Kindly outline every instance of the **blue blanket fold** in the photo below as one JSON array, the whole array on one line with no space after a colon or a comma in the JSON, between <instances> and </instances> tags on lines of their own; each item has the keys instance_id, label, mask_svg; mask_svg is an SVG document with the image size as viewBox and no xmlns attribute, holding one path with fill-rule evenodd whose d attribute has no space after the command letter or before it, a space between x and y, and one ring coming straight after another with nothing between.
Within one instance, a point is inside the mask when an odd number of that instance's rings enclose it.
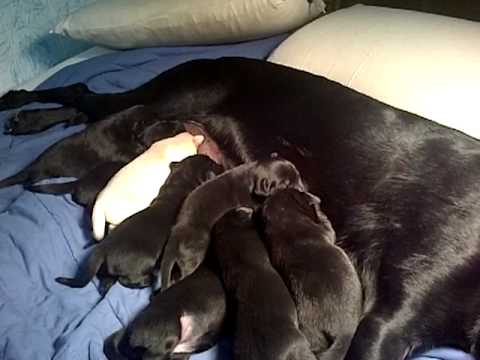
<instances>
[{"instance_id":1,"label":"blue blanket fold","mask_svg":"<svg viewBox=\"0 0 480 360\"><path fill-rule=\"evenodd\" d=\"M70 195L58 196L31 193L23 190L20 185L0 190L0 359L23 360L67 360L105 359L102 349L104 339L124 325L147 304L150 290L131 290L115 284L103 299L99 294L95 280L82 289L74 289L63 286L53 280L58 276L73 276L89 251L85 247L91 240L89 219L84 209L73 202ZM214 58L222 56L243 56L264 59L286 36L278 36L262 40L221 46L140 49L106 55L67 67L56 74L39 87L46 88L84 82L95 92L119 92L136 87L176 64L195 58ZM19 171L55 141L84 128L79 126L67 128L60 125L35 135L14 137L0 134L0 179ZM230 359L227 341L202 354L195 355L192 359L199 360ZM445 348L418 358L423 359L467 360L466 354ZM0 117L0 130L9 114L4 112Z\"/></svg>"}]
</instances>

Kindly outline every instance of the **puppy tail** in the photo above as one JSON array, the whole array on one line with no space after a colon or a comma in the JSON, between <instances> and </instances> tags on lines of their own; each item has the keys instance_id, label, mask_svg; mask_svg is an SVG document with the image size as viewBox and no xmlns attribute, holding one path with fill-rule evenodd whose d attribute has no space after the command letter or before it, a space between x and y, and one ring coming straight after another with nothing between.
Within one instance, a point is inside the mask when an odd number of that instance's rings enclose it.
<instances>
[{"instance_id":1,"label":"puppy tail","mask_svg":"<svg viewBox=\"0 0 480 360\"><path fill-rule=\"evenodd\" d=\"M70 287L77 288L81 288L87 285L93 278L97 273L104 262L104 258L103 253L100 248L96 248L93 252L88 259L85 271L79 277L75 278L57 277L55 280L59 283Z\"/></svg>"},{"instance_id":2,"label":"puppy tail","mask_svg":"<svg viewBox=\"0 0 480 360\"><path fill-rule=\"evenodd\" d=\"M0 188L2 188L18 184L29 182L31 179L31 175L29 170L28 168L23 170L12 176L6 178L0 181Z\"/></svg>"},{"instance_id":3,"label":"puppy tail","mask_svg":"<svg viewBox=\"0 0 480 360\"><path fill-rule=\"evenodd\" d=\"M102 205L102 201L101 198L95 202L92 213L92 222L93 236L95 240L99 241L103 239L105 235L105 228L106 222L105 211Z\"/></svg>"},{"instance_id":4,"label":"puppy tail","mask_svg":"<svg viewBox=\"0 0 480 360\"><path fill-rule=\"evenodd\" d=\"M70 181L72 182L61 183L57 183L37 185L28 185L24 187L31 192L41 193L54 194L60 194L71 193L74 191L77 181Z\"/></svg>"}]
</instances>

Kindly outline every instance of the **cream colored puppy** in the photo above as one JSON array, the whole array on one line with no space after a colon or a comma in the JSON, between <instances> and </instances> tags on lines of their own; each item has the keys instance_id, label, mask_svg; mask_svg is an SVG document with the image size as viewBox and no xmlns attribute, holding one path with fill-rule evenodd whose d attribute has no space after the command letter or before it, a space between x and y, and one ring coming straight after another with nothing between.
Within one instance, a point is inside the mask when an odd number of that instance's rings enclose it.
<instances>
[{"instance_id":1,"label":"cream colored puppy","mask_svg":"<svg viewBox=\"0 0 480 360\"><path fill-rule=\"evenodd\" d=\"M148 207L158 193L159 189L166 179L170 172L169 164L174 161L179 161L197 153L197 146L203 142L203 135L194 136L185 132L172 137L154 143L149 149L119 170L110 180L105 187L99 194L94 205L92 216L93 235L96 240L100 240L104 237L106 223L111 228L117 225L130 216Z\"/></svg>"}]
</instances>

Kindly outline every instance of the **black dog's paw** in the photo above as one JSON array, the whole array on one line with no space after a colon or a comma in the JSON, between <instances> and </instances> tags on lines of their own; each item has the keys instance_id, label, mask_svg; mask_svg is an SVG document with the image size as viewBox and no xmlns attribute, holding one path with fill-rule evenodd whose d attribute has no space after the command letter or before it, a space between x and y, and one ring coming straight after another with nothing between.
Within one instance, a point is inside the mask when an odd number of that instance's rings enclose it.
<instances>
[{"instance_id":1,"label":"black dog's paw","mask_svg":"<svg viewBox=\"0 0 480 360\"><path fill-rule=\"evenodd\" d=\"M6 121L4 127L4 134L19 135L28 134L32 132L36 132L36 126L29 111L19 111Z\"/></svg>"},{"instance_id":2,"label":"black dog's paw","mask_svg":"<svg viewBox=\"0 0 480 360\"><path fill-rule=\"evenodd\" d=\"M65 123L65 126L70 126L84 123L88 121L87 116L73 108L69 108L61 107L62 108L30 110L23 110L18 112L5 123L4 133L14 135L24 135L36 133L47 129L59 123Z\"/></svg>"},{"instance_id":3,"label":"black dog's paw","mask_svg":"<svg viewBox=\"0 0 480 360\"><path fill-rule=\"evenodd\" d=\"M30 92L25 90L10 90L0 98L0 111L16 108L24 105L31 102Z\"/></svg>"}]
</instances>

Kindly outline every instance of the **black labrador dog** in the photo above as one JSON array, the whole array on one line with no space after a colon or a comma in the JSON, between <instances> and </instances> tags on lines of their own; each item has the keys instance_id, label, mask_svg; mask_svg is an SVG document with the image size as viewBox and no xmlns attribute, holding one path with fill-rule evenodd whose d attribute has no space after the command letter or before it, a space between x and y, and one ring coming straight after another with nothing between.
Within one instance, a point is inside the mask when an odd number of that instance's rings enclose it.
<instances>
[{"instance_id":1,"label":"black labrador dog","mask_svg":"<svg viewBox=\"0 0 480 360\"><path fill-rule=\"evenodd\" d=\"M181 282L162 292L156 293L150 304L124 329L118 331L110 336L104 343L104 352L109 360L134 359L166 359L187 360L191 354L204 351L215 345L223 327L226 314L226 298L222 283L218 276L204 264L199 267L196 271Z\"/></svg>"},{"instance_id":2,"label":"black labrador dog","mask_svg":"<svg viewBox=\"0 0 480 360\"><path fill-rule=\"evenodd\" d=\"M212 179L223 171L222 167L204 155L195 155L186 158L180 162L174 162L170 164L171 172L160 189L158 194L149 207L131 216L114 228L101 243L97 245L88 258L86 268L78 278L69 278L59 277L55 281L71 287L84 287L98 273L102 284L101 289L104 293L117 279L122 285L132 288L142 288L156 285L158 265L158 261L172 227L175 223L177 215L185 198L201 183Z\"/></svg>"},{"instance_id":3,"label":"black labrador dog","mask_svg":"<svg viewBox=\"0 0 480 360\"><path fill-rule=\"evenodd\" d=\"M267 198L261 209L261 220L262 230L272 264L279 272L288 287L296 305L300 329L308 340L315 355L320 360L336 360L344 358L362 315L362 290L359 278L352 263L344 251L335 244L336 236L329 220L320 209L320 201L307 193L292 189L284 189Z\"/></svg>"},{"instance_id":4,"label":"black labrador dog","mask_svg":"<svg viewBox=\"0 0 480 360\"><path fill-rule=\"evenodd\" d=\"M232 299L235 314L234 347L234 359L239 360L316 360L307 340L298 327L297 311L294 303L284 282L270 262L267 250L258 233L252 216L253 208L240 207L227 212L216 224L213 231L213 248L219 264L221 274L227 293Z\"/></svg>"},{"instance_id":5,"label":"black labrador dog","mask_svg":"<svg viewBox=\"0 0 480 360\"><path fill-rule=\"evenodd\" d=\"M336 231L338 244L349 254L360 276L364 293L364 313L347 356L346 360L401 360L416 347L444 345L456 346L480 357L478 294L480 285L476 279L480 261L480 142L462 133L410 113L395 108L320 76L264 61L244 58L222 58L190 61L168 70L136 89L118 94L96 94L79 84L47 90L10 92L0 99L0 110L17 107L33 101L58 103L78 110L89 121L95 121L138 104L148 107L161 122L176 121L205 134L220 152L220 158L227 167L260 159L275 151L295 164L311 191L322 198L322 207ZM36 131L63 119L24 112L23 122L12 121L6 124L6 131L12 134ZM65 147L63 156L70 156L76 151ZM89 149L86 145L75 150L86 154Z\"/></svg>"},{"instance_id":6,"label":"black labrador dog","mask_svg":"<svg viewBox=\"0 0 480 360\"><path fill-rule=\"evenodd\" d=\"M193 272L202 262L209 246L211 231L214 225L226 212L239 206L256 206L259 200L272 194L278 190L291 187L301 190L305 188L298 171L292 163L273 155L273 158L240 165L203 184L195 189L186 199L182 206L175 225L171 231L161 263L162 289L165 289Z\"/></svg>"}]
</instances>

